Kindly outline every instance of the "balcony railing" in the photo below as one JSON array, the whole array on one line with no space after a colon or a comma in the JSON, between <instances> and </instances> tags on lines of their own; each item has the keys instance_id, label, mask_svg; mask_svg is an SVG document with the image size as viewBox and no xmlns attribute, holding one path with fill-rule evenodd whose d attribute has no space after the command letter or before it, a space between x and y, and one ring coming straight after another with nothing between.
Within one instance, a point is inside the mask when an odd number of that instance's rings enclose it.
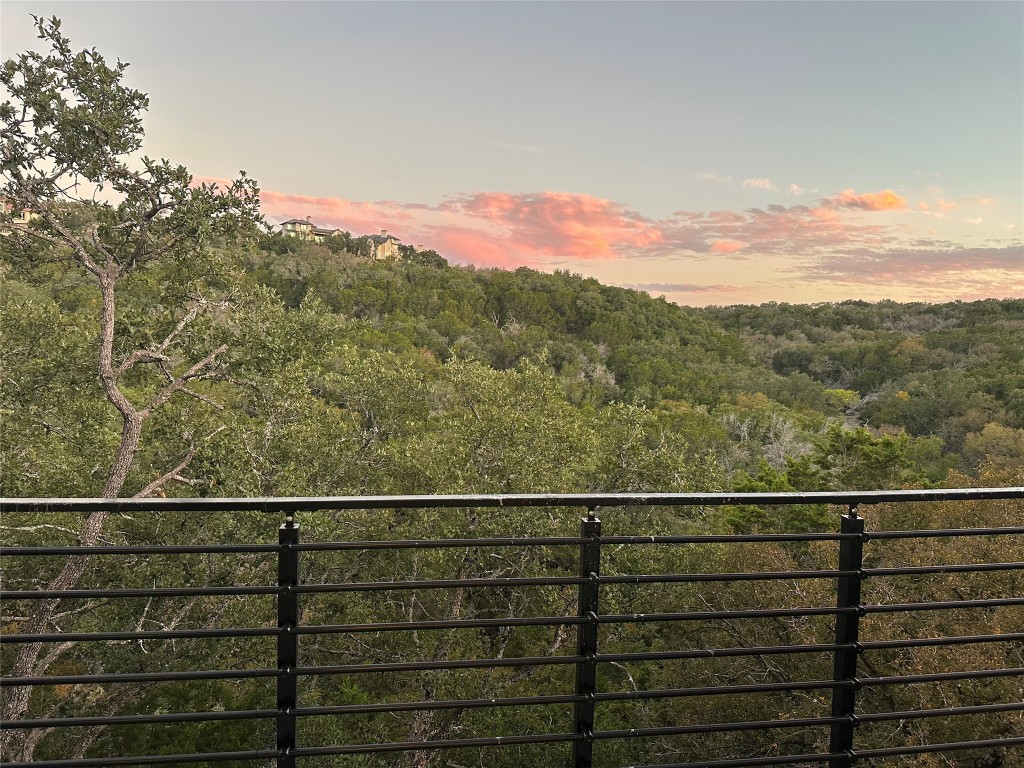
<instances>
[{"instance_id":1,"label":"balcony railing","mask_svg":"<svg viewBox=\"0 0 1024 768\"><path fill-rule=\"evenodd\" d=\"M499 765L709 767L819 764L837 768L950 752L964 766L1024 766L1024 606L1021 515L1024 488L789 494L632 494L213 499L8 499L0 501L4 522L2 617L3 692L31 688L31 707L0 727L17 735L2 766L239 765ZM829 505L837 520L832 532L720 533L723 508L760 508L777 517L808 505ZM100 546L10 544L19 536L73 537L86 515L109 514ZM86 558L85 575L70 590L46 586L68 558ZM34 606L58 599L60 623L26 631ZM46 663L14 675L18 650L39 643ZM885 527L922 516L957 525ZM17 750L31 739L39 743L31 763Z\"/></svg>"}]
</instances>

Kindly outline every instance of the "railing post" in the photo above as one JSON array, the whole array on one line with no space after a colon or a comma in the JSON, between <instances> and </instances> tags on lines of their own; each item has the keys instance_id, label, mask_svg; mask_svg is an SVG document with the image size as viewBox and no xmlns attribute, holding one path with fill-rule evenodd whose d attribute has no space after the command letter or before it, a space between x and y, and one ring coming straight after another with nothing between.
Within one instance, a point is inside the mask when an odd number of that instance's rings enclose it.
<instances>
[{"instance_id":1,"label":"railing post","mask_svg":"<svg viewBox=\"0 0 1024 768\"><path fill-rule=\"evenodd\" d=\"M844 686L833 688L831 716L845 718L842 722L832 723L829 752L840 756L830 758L829 768L850 768L854 765L853 747L855 720L856 687L860 611L837 614L835 625L835 644L852 644L850 649L835 650L833 681L848 683ZM841 534L858 534L858 538L841 539L838 566L839 571L854 571L853 575L839 577L837 585L837 608L860 608L861 594L864 520L856 514L856 504L851 504L848 514L841 516Z\"/></svg>"},{"instance_id":2,"label":"railing post","mask_svg":"<svg viewBox=\"0 0 1024 768\"><path fill-rule=\"evenodd\" d=\"M587 580L579 585L578 616L587 620L577 625L577 655L586 658L581 662L577 662L575 692L577 696L583 696L586 700L576 703L574 709L575 733L582 734L582 739L573 742L573 768L588 768L592 767L596 682L598 631L601 521L596 517L596 511L592 508L581 522L580 537L585 540L580 546L580 578Z\"/></svg>"},{"instance_id":3,"label":"railing post","mask_svg":"<svg viewBox=\"0 0 1024 768\"><path fill-rule=\"evenodd\" d=\"M293 671L298 663L298 636L293 630L299 624L299 608L298 593L291 588L299 584L299 552L290 546L299 543L299 526L292 515L288 514L279 529L278 574L278 626L279 630L277 644L277 747L281 753L277 760L277 768L296 768L296 758L292 753L296 745L296 717L293 711L297 704L297 677Z\"/></svg>"}]
</instances>

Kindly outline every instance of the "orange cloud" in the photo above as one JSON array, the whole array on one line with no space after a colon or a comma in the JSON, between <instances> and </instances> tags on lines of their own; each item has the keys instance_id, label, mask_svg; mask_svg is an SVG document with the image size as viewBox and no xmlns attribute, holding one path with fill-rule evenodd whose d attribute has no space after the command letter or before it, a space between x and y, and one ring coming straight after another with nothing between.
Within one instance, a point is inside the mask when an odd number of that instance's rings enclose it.
<instances>
[{"instance_id":1,"label":"orange cloud","mask_svg":"<svg viewBox=\"0 0 1024 768\"><path fill-rule=\"evenodd\" d=\"M914 236L911 230L886 223L867 223L859 211L909 210L908 202L891 190L859 194L850 189L806 205L770 205L762 209L699 211L678 211L663 219L652 219L621 203L584 194L483 192L452 198L435 205L389 201L366 202L262 191L263 210L271 221L310 216L317 225L341 227L358 235L387 229L408 244L423 244L453 261L491 267L514 268L520 266L587 270L586 261L636 258L637 279L644 270L660 270L671 260L718 257L735 261L744 257L755 270L770 262L785 281L850 286L918 285L923 292L939 273L949 277L948 284L965 285L975 278L980 292L983 281L1011 281L1013 259L1019 272L1022 248L966 250L957 243ZM935 205L919 204L917 210L930 216L941 216ZM725 294L723 285L700 287Z\"/></svg>"},{"instance_id":2,"label":"orange cloud","mask_svg":"<svg viewBox=\"0 0 1024 768\"><path fill-rule=\"evenodd\" d=\"M737 252L749 244L740 241L732 240L713 240L711 244L710 250L715 253L728 254Z\"/></svg>"},{"instance_id":3,"label":"orange cloud","mask_svg":"<svg viewBox=\"0 0 1024 768\"><path fill-rule=\"evenodd\" d=\"M848 188L829 200L831 204L839 207L854 208L871 211L904 210L909 208L907 201L892 190L884 190L878 193L868 193L858 194L852 189Z\"/></svg>"},{"instance_id":4,"label":"orange cloud","mask_svg":"<svg viewBox=\"0 0 1024 768\"><path fill-rule=\"evenodd\" d=\"M547 192L532 194L514 194L497 192L478 194L450 201L443 206L447 210L460 212L506 231L509 239L519 245L528 247L541 254L587 258L608 258L623 255L630 249L647 247L662 241L663 235L653 222L620 204L588 195Z\"/></svg>"}]
</instances>

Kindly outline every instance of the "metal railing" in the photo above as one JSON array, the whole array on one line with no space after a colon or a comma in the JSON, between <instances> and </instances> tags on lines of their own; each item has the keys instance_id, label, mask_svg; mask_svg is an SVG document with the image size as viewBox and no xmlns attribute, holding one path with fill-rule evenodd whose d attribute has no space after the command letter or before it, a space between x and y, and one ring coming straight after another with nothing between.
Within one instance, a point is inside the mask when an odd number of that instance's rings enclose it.
<instances>
[{"instance_id":1,"label":"metal railing","mask_svg":"<svg viewBox=\"0 0 1024 768\"><path fill-rule=\"evenodd\" d=\"M1 766L105 766L209 763L292 767L350 756L353 765L428 764L432 755L487 752L480 764L571 765L575 768L633 764L638 754L649 768L679 768L816 764L845 768L884 758L947 752L977 756L977 766L1024 764L1024 623L1020 553L1024 525L867 531L858 508L905 509L908 503L984 503L1019 510L1024 488L792 494L624 494L217 499L4 499L0 503L5 520L72 530L83 514L111 513L117 530L132 522L149 531L153 515L173 521L162 535L191 543L126 542L86 546L3 546L3 691L31 687L36 714L0 722L0 729L29 735L45 728L61 750L61 733L89 731L95 754L123 743L193 743L192 751L74 758L59 754ZM837 532L715 533L713 508L756 505L774 507L829 504L843 511ZM182 585L125 585L161 558L182 558L230 581L194 586L196 566L182 566ZM64 558L82 556L123 566L96 567L90 577L112 584L58 589L39 587ZM267 516L282 518L276 541L223 543L211 526L236 521L255 512L257 531ZM197 682L235 687L200 693L206 711L181 711L153 705L153 686L163 695ZM39 601L60 599L67 608L60 630L24 633L25 617ZM14 654L29 643L55 650L49 668L13 676ZM177 741L170 729L242 724L222 748L203 749L209 738L187 730ZM173 662L179 642L190 661L220 663L212 668L149 669L142 663L162 648L157 668ZM965 550L975 562L944 562L953 542L988 542ZM874 549L899 545L915 562L893 566ZM248 683L256 687L236 699L265 704L231 709L222 704ZM268 581L276 568L276 583L233 583L241 572ZM68 711L96 700L104 714ZM981 668L961 666L978 658L1005 664ZM141 726L137 740L110 735ZM949 727L929 731L919 724L940 721ZM924 661L943 662L954 668L927 669ZM661 564L665 569L647 574L636 567ZM953 593L937 597L936 578ZM137 668L108 671L115 660ZM927 688L935 695L892 693ZM496 724L516 732L486 734ZM951 625L975 631L945 635ZM951 624L929 617L964 616ZM201 529L214 541L195 543ZM928 741L947 732L962 738ZM176 574L164 564L152 573ZM236 627L239 615L256 620ZM869 601L862 593L881 584Z\"/></svg>"}]
</instances>

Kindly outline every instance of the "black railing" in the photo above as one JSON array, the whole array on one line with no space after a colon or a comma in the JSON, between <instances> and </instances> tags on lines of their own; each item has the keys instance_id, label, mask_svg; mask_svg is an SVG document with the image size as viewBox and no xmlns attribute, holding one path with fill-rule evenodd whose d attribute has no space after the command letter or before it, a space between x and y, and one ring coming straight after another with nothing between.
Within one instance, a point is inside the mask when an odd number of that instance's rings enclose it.
<instances>
[{"instance_id":1,"label":"black railing","mask_svg":"<svg viewBox=\"0 0 1024 768\"><path fill-rule=\"evenodd\" d=\"M197 763L288 766L321 764L388 765L399 759L420 767L442 752L483 764L681 767L820 764L842 768L888 757L954 752L978 766L1024 765L1024 590L1020 590L1023 488L796 494L655 494L458 496L286 499L0 500L7 529L3 557L3 691L32 688L31 706L0 728L26 737L48 728L30 764L19 757L16 739L3 766L100 766ZM759 505L779 509L813 503L843 511L838 532L717 533L715 508ZM113 514L101 545L7 546L16 535L72 535L83 514ZM897 521L935 506L947 502L937 528L891 529L856 510L891 510ZM103 561L84 576L98 586L43 587L67 557ZM26 633L27 618L41 601L60 599L61 622ZM47 663L14 673L18 648L41 643ZM82 732L100 757L68 756ZM143 584L143 579L177 574L166 558L177 558L180 584ZM283 519L276 542L266 540L266 515ZM139 745L170 745L157 754L124 751ZM251 540L225 544L221 526ZM984 522L968 529L943 523L967 518ZM196 668L171 668L180 650ZM577 530L567 529L573 508L584 514ZM139 533L156 530L163 543L139 541ZM201 571L220 582L195 586ZM206 709L184 711L192 700Z\"/></svg>"}]
</instances>

